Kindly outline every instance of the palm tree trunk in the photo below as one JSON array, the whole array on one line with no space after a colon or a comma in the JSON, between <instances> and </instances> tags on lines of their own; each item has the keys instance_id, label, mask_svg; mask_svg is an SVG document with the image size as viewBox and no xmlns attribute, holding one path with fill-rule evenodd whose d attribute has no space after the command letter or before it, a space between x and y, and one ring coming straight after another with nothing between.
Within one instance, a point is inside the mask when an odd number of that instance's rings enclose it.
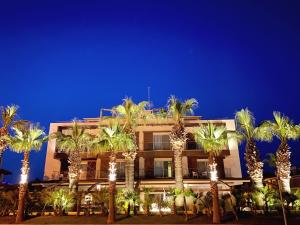
<instances>
[{"instance_id":1,"label":"palm tree trunk","mask_svg":"<svg viewBox=\"0 0 300 225\"><path fill-rule=\"evenodd\" d=\"M131 204L129 200L127 207L127 217L130 217L131 208Z\"/></svg>"},{"instance_id":2,"label":"palm tree trunk","mask_svg":"<svg viewBox=\"0 0 300 225\"><path fill-rule=\"evenodd\" d=\"M135 151L133 152L124 152L123 155L125 158L125 164L126 162L125 169L125 186L128 191L133 191L134 189L134 162L137 153Z\"/></svg>"},{"instance_id":3,"label":"palm tree trunk","mask_svg":"<svg viewBox=\"0 0 300 225\"><path fill-rule=\"evenodd\" d=\"M127 158L125 156L125 187L128 191L129 185L129 181L128 183L129 179L129 168L128 170L129 166L129 163Z\"/></svg>"},{"instance_id":4,"label":"palm tree trunk","mask_svg":"<svg viewBox=\"0 0 300 225\"><path fill-rule=\"evenodd\" d=\"M107 222L109 224L111 224L115 222L115 186L116 182L114 181L109 181L109 212Z\"/></svg>"},{"instance_id":5,"label":"palm tree trunk","mask_svg":"<svg viewBox=\"0 0 300 225\"><path fill-rule=\"evenodd\" d=\"M280 145L276 153L276 164L277 174L279 178L284 192L290 192L290 174L291 166L290 157L291 151L290 153L289 147L287 143L287 140L282 140Z\"/></svg>"},{"instance_id":6,"label":"palm tree trunk","mask_svg":"<svg viewBox=\"0 0 300 225\"><path fill-rule=\"evenodd\" d=\"M6 141L2 140L0 140L0 168L2 168L2 163L3 163L2 159L4 150L6 149L7 145ZM1 129L0 127L0 137L7 135L7 128L6 130L3 126ZM2 181L1 179L0 182Z\"/></svg>"},{"instance_id":7,"label":"palm tree trunk","mask_svg":"<svg viewBox=\"0 0 300 225\"><path fill-rule=\"evenodd\" d=\"M116 181L114 180L110 180L109 178L109 215L108 213L107 223L110 224L114 223L115 221L116 214L115 203L116 185ZM110 158L110 163L114 163L115 161L115 156L113 153Z\"/></svg>"},{"instance_id":8,"label":"palm tree trunk","mask_svg":"<svg viewBox=\"0 0 300 225\"><path fill-rule=\"evenodd\" d=\"M70 152L68 159L70 165L68 166L69 171L68 176L69 174L69 192L73 194L75 203L73 210L76 210L76 215L78 216L80 212L80 204L78 198L78 182L80 174L81 164L81 159L79 150L75 150Z\"/></svg>"},{"instance_id":9,"label":"palm tree trunk","mask_svg":"<svg viewBox=\"0 0 300 225\"><path fill-rule=\"evenodd\" d=\"M27 152L24 152L24 158L22 164L21 174L21 178L19 190L18 207L16 219L16 223L21 223L24 219L25 200L26 194L27 192L28 182L29 164L29 152L25 151Z\"/></svg>"},{"instance_id":10,"label":"palm tree trunk","mask_svg":"<svg viewBox=\"0 0 300 225\"><path fill-rule=\"evenodd\" d=\"M249 139L246 145L245 158L247 169L247 171L249 175L255 186L255 187L260 188L264 187L263 186L263 164L260 159L258 150L256 146L255 142L253 139Z\"/></svg>"},{"instance_id":11,"label":"palm tree trunk","mask_svg":"<svg viewBox=\"0 0 300 225\"><path fill-rule=\"evenodd\" d=\"M79 150L75 150L75 151L70 152L69 159L68 159L70 164L68 168L69 170L69 190L76 195L78 190L78 183L80 172L81 163L81 159Z\"/></svg>"},{"instance_id":12,"label":"palm tree trunk","mask_svg":"<svg viewBox=\"0 0 300 225\"><path fill-rule=\"evenodd\" d=\"M1 143L0 145L0 170L2 168L3 160L3 155L4 149L2 149ZM3 181L3 174L0 174L0 183L4 182Z\"/></svg>"},{"instance_id":13,"label":"palm tree trunk","mask_svg":"<svg viewBox=\"0 0 300 225\"><path fill-rule=\"evenodd\" d=\"M212 195L213 211L213 223L216 224L220 223L220 215L219 204L218 189L217 182L215 182L211 181L211 189Z\"/></svg>"},{"instance_id":14,"label":"palm tree trunk","mask_svg":"<svg viewBox=\"0 0 300 225\"><path fill-rule=\"evenodd\" d=\"M2 169L3 161L3 154L7 146L7 145L6 141L2 140L0 140L0 169ZM7 129L3 128L0 128L0 137L7 135ZM0 174L0 183L2 183L3 179L3 174Z\"/></svg>"},{"instance_id":15,"label":"palm tree trunk","mask_svg":"<svg viewBox=\"0 0 300 225\"><path fill-rule=\"evenodd\" d=\"M133 191L134 189L134 162L136 154L135 152L134 155L131 159L130 157L128 168L128 177L129 175L128 184L128 189L129 191Z\"/></svg>"},{"instance_id":16,"label":"palm tree trunk","mask_svg":"<svg viewBox=\"0 0 300 225\"><path fill-rule=\"evenodd\" d=\"M184 208L185 218L186 222L188 220L187 213L187 208L185 196L183 192L184 190L183 178L182 159L182 153L184 149L185 145L186 137L183 124L179 123L174 125L171 132L170 139L171 146L174 153L174 157L175 183L175 187L180 190L181 190L182 193L177 197L182 197L183 199L183 204Z\"/></svg>"},{"instance_id":17,"label":"palm tree trunk","mask_svg":"<svg viewBox=\"0 0 300 225\"><path fill-rule=\"evenodd\" d=\"M82 194L79 192L78 191L78 185L75 186L77 186L76 193L77 193L76 198L76 216L79 216L80 215L81 205Z\"/></svg>"},{"instance_id":18,"label":"palm tree trunk","mask_svg":"<svg viewBox=\"0 0 300 225\"><path fill-rule=\"evenodd\" d=\"M177 196L173 197L173 202L172 203L173 207L171 208L173 209L172 212L173 215L177 215L177 211L176 202L176 197Z\"/></svg>"},{"instance_id":19,"label":"palm tree trunk","mask_svg":"<svg viewBox=\"0 0 300 225\"><path fill-rule=\"evenodd\" d=\"M218 190L217 181L215 181L211 180L210 183L211 187L212 199L213 219L213 223L216 224L220 223L221 219L220 217L219 200ZM214 163L214 158L210 153L209 159L209 163L210 165Z\"/></svg>"},{"instance_id":20,"label":"palm tree trunk","mask_svg":"<svg viewBox=\"0 0 300 225\"><path fill-rule=\"evenodd\" d=\"M177 189L183 190L184 186L183 185L183 179L182 162L182 149L174 149L174 157L175 175L175 185Z\"/></svg>"},{"instance_id":21,"label":"palm tree trunk","mask_svg":"<svg viewBox=\"0 0 300 225\"><path fill-rule=\"evenodd\" d=\"M136 142L136 136L132 126L130 124L129 126L125 128L125 132L130 135L133 141L135 147L128 152L124 152L123 155L125 158L125 186L127 190L132 191L134 190L134 161L136 157L136 149L138 149Z\"/></svg>"}]
</instances>

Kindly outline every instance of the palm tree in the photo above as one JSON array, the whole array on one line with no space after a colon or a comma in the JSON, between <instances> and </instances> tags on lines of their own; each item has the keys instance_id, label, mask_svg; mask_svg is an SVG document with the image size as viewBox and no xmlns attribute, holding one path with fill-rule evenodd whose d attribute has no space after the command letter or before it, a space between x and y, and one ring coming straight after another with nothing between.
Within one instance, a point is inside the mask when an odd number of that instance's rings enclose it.
<instances>
[{"instance_id":1,"label":"palm tree","mask_svg":"<svg viewBox=\"0 0 300 225\"><path fill-rule=\"evenodd\" d=\"M43 143L47 141L47 137L42 129L37 125L30 124L30 125L19 128L13 127L14 135L12 136L6 136L6 140L8 144L10 149L18 153L24 153L24 158L22 162L21 175L20 185L19 190L19 194L18 207L16 219L16 223L20 223L23 219L24 215L25 200L25 196L27 191L28 182L29 166L29 155L31 150L39 151L41 148Z\"/></svg>"},{"instance_id":2,"label":"palm tree","mask_svg":"<svg viewBox=\"0 0 300 225\"><path fill-rule=\"evenodd\" d=\"M263 162L261 161L259 151L256 145L255 140L264 140L268 141L272 138L270 132L266 132L266 129L263 129L263 127L255 127L255 120L253 114L247 109L243 109L235 113L235 118L237 127L237 131L242 138L246 141L245 160L246 162L247 172L249 175L255 186L255 187L259 188L263 187Z\"/></svg>"},{"instance_id":3,"label":"palm tree","mask_svg":"<svg viewBox=\"0 0 300 225\"><path fill-rule=\"evenodd\" d=\"M109 213L107 223L111 224L115 222L115 197L116 187L115 189L116 181L116 153L119 152L125 151L129 149L133 149L135 145L133 141L132 136L122 131L121 127L118 125L114 125L111 127L106 127L101 129L99 135L93 140L91 144L91 148L95 153L100 154L104 152L109 152L110 154L109 169L108 167L109 173Z\"/></svg>"},{"instance_id":4,"label":"palm tree","mask_svg":"<svg viewBox=\"0 0 300 225\"><path fill-rule=\"evenodd\" d=\"M70 130L70 134L65 134L60 131L52 134L52 138L56 139L57 147L62 151L68 154L68 159L69 165L68 169L69 183L69 189L75 196L78 191L78 182L80 174L81 164L81 158L80 153L85 151L89 145L91 140L91 136L86 132L85 128L79 126L77 120L73 120L71 129Z\"/></svg>"},{"instance_id":5,"label":"palm tree","mask_svg":"<svg viewBox=\"0 0 300 225\"><path fill-rule=\"evenodd\" d=\"M149 102L143 101L137 104L134 103L131 98L125 98L122 105L120 105L113 107L112 111L115 116L124 120L123 128L126 133L131 136L134 144L132 148L127 150L122 153L125 158L125 184L126 188L130 191L134 191L134 161L136 157L136 150L138 147L136 141L135 128L139 119L146 119L145 109Z\"/></svg>"},{"instance_id":6,"label":"palm tree","mask_svg":"<svg viewBox=\"0 0 300 225\"><path fill-rule=\"evenodd\" d=\"M7 135L8 135L9 129L13 124L14 126L14 119L15 119L18 108L18 106L12 105L10 106L2 107L0 108L1 116L1 123L2 127L0 129L0 169L2 166L2 159L3 153L7 147L7 142L2 138ZM2 179L2 177L1 176L0 179L0 183Z\"/></svg>"},{"instance_id":7,"label":"palm tree","mask_svg":"<svg viewBox=\"0 0 300 225\"><path fill-rule=\"evenodd\" d=\"M227 131L225 126L217 126L211 123L206 124L208 125L201 125L195 129L194 133L195 137L195 141L200 145L201 145L205 152L209 153L208 154L210 173L210 181L212 197L213 209L213 223L220 223L219 199L218 196L218 187L217 185L218 181L217 172L216 167L217 169L217 164L214 159L225 149L228 144L228 139L234 136L232 132Z\"/></svg>"},{"instance_id":8,"label":"palm tree","mask_svg":"<svg viewBox=\"0 0 300 225\"><path fill-rule=\"evenodd\" d=\"M184 186L183 187L183 182L182 159L182 153L185 147L186 138L186 134L183 122L183 117L189 114L193 114L193 110L198 104L197 100L193 98L185 100L186 101L182 102L174 96L171 96L168 101L168 114L173 118L174 122L170 136L171 147L174 153L175 175L176 188L183 190Z\"/></svg>"},{"instance_id":9,"label":"palm tree","mask_svg":"<svg viewBox=\"0 0 300 225\"><path fill-rule=\"evenodd\" d=\"M285 116L279 112L273 112L274 121L266 121L261 125L269 129L273 136L274 136L280 140L280 144L276 152L276 158L275 162L276 166L276 173L280 181L282 187L284 192L290 192L290 172L291 168L290 155L291 155L290 148L288 144L289 139L295 140L299 138L300 134L300 125L294 125L292 121L286 116Z\"/></svg>"}]
</instances>

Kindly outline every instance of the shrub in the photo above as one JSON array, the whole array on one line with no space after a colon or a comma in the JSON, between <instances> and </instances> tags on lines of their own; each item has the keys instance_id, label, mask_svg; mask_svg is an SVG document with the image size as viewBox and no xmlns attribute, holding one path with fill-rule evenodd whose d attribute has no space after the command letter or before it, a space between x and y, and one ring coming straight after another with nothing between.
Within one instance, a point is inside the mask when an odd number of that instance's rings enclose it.
<instances>
[{"instance_id":1,"label":"shrub","mask_svg":"<svg viewBox=\"0 0 300 225\"><path fill-rule=\"evenodd\" d=\"M51 205L56 215L63 215L65 211L67 211L71 209L74 205L75 202L74 197L69 191L70 190L65 189L61 188L63 189L59 189L52 191L53 192L47 191L48 192L44 193L43 200L45 205Z\"/></svg>"}]
</instances>

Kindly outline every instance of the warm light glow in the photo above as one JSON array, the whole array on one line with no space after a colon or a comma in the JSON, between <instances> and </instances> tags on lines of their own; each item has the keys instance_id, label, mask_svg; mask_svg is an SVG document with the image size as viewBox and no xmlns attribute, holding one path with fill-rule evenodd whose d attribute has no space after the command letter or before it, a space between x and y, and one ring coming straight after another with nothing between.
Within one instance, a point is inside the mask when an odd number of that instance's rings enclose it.
<instances>
[{"instance_id":1,"label":"warm light glow","mask_svg":"<svg viewBox=\"0 0 300 225\"><path fill-rule=\"evenodd\" d=\"M211 181L217 181L218 179L217 171L216 167L217 165L214 161L213 163L209 165L210 171L210 177Z\"/></svg>"},{"instance_id":2,"label":"warm light glow","mask_svg":"<svg viewBox=\"0 0 300 225\"><path fill-rule=\"evenodd\" d=\"M85 194L85 203L88 204L92 202L93 200L93 196L91 194L87 194L86 196Z\"/></svg>"},{"instance_id":3,"label":"warm light glow","mask_svg":"<svg viewBox=\"0 0 300 225\"><path fill-rule=\"evenodd\" d=\"M96 187L96 188L99 192L101 189L101 184L97 184Z\"/></svg>"},{"instance_id":4,"label":"warm light glow","mask_svg":"<svg viewBox=\"0 0 300 225\"><path fill-rule=\"evenodd\" d=\"M114 162L109 162L109 181L115 181L116 179L116 163Z\"/></svg>"},{"instance_id":5,"label":"warm light glow","mask_svg":"<svg viewBox=\"0 0 300 225\"><path fill-rule=\"evenodd\" d=\"M159 212L159 209L157 203L152 203L151 206L151 210L149 211L154 212ZM168 207L164 208L161 208L161 212L171 212L171 209Z\"/></svg>"},{"instance_id":6,"label":"warm light glow","mask_svg":"<svg viewBox=\"0 0 300 225\"><path fill-rule=\"evenodd\" d=\"M28 175L26 174L21 174L20 184L24 184L27 183L28 177Z\"/></svg>"},{"instance_id":7,"label":"warm light glow","mask_svg":"<svg viewBox=\"0 0 300 225\"><path fill-rule=\"evenodd\" d=\"M116 179L116 174L109 174L109 181L115 181Z\"/></svg>"},{"instance_id":8,"label":"warm light glow","mask_svg":"<svg viewBox=\"0 0 300 225\"><path fill-rule=\"evenodd\" d=\"M28 174L25 168L21 168L21 175L20 184L26 184L28 180ZM29 171L29 168L28 169Z\"/></svg>"}]
</instances>

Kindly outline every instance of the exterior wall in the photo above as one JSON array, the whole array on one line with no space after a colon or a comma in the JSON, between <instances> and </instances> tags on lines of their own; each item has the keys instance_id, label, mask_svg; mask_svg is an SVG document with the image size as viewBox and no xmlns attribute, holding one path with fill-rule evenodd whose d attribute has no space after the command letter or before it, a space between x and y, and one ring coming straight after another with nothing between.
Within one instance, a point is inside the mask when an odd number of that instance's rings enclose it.
<instances>
[{"instance_id":1,"label":"exterior wall","mask_svg":"<svg viewBox=\"0 0 300 225\"><path fill-rule=\"evenodd\" d=\"M230 155L224 159L224 171L228 170L231 172L227 172L227 177L238 178L242 178L242 174L241 170L240 159L239 154L238 145L237 141L233 140L229 140L228 146L230 151ZM228 130L236 130L235 124L234 120L224 120L225 123L226 121L226 126Z\"/></svg>"},{"instance_id":2,"label":"exterior wall","mask_svg":"<svg viewBox=\"0 0 300 225\"><path fill-rule=\"evenodd\" d=\"M154 177L154 157L152 156L148 157L146 157L145 160L145 176L150 178Z\"/></svg>"},{"instance_id":3,"label":"exterior wall","mask_svg":"<svg viewBox=\"0 0 300 225\"><path fill-rule=\"evenodd\" d=\"M135 162L135 178L142 178L149 179L154 178L154 158L173 158L173 153L171 149L167 150L153 150L153 133L161 132L162 133L169 133L172 128L172 120L171 122L151 125L146 125L142 122L136 129L136 133L138 152ZM217 159L219 175L218 176L223 179L226 178L242 178L237 142L231 140L228 144L228 150L224 150L221 156ZM183 174L185 179L192 178L192 171L197 169L197 159L203 159L207 158L207 154L202 149L197 149L196 145L193 145L195 149L183 151ZM45 179L53 179L53 174L62 172L60 165L60 160L55 158L55 140L50 140L48 143L45 170L44 175ZM82 159L89 160L95 160L95 179L106 179L108 170L109 154L100 155L97 159L86 154ZM190 119L185 119L187 133L193 133L193 130L201 123L211 122L226 125L227 129L231 130L235 130L235 125L234 120L199 120L194 118ZM98 132L99 119L94 121L86 121L81 124L90 127L89 132L95 134ZM59 127L65 127L73 125L69 122L68 122L66 123L52 123L50 126L50 133L56 132ZM120 154L117 155L119 159L125 158ZM192 137L189 137L189 141L194 141ZM174 175L174 161L172 170ZM100 123L105 125L105 121Z\"/></svg>"},{"instance_id":4,"label":"exterior wall","mask_svg":"<svg viewBox=\"0 0 300 225\"><path fill-rule=\"evenodd\" d=\"M48 141L46 156L44 172L44 180L55 179L59 178L61 166L61 164L60 160L56 159L55 158L55 153L56 141L52 139ZM56 132L58 127L54 124L50 124L49 134Z\"/></svg>"}]
</instances>

